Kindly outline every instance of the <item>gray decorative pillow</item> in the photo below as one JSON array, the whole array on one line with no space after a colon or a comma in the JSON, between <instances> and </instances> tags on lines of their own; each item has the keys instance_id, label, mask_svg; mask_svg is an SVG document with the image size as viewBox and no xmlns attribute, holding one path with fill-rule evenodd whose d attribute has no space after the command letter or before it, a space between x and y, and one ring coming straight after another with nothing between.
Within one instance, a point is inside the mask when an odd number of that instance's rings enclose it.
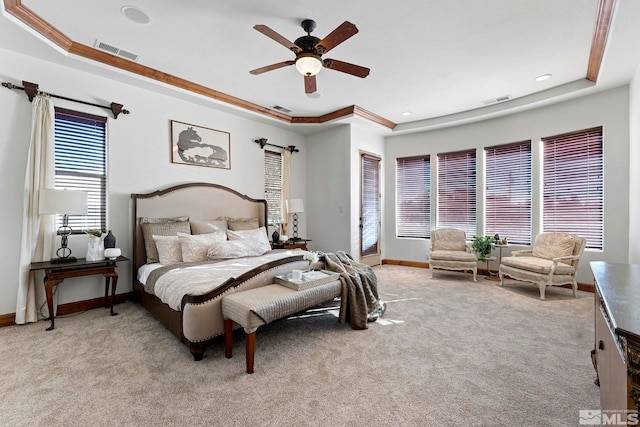
<instances>
[{"instance_id":1,"label":"gray decorative pillow","mask_svg":"<svg viewBox=\"0 0 640 427\"><path fill-rule=\"evenodd\" d=\"M259 228L259 221L257 217L255 218L229 218L227 221L229 230L237 231L240 230L248 230L255 229Z\"/></svg>"},{"instance_id":2,"label":"gray decorative pillow","mask_svg":"<svg viewBox=\"0 0 640 427\"><path fill-rule=\"evenodd\" d=\"M153 235L152 237L157 247L159 262L164 265L169 265L183 262L181 248L181 243L178 236L161 236Z\"/></svg>"},{"instance_id":3,"label":"gray decorative pillow","mask_svg":"<svg viewBox=\"0 0 640 427\"><path fill-rule=\"evenodd\" d=\"M190 227L188 217L181 217L177 218L141 218L141 226L144 238L145 250L147 257L147 263L152 263L159 262L157 247L152 236L177 236L178 231L179 232L190 234Z\"/></svg>"},{"instance_id":4,"label":"gray decorative pillow","mask_svg":"<svg viewBox=\"0 0 640 427\"><path fill-rule=\"evenodd\" d=\"M212 233L217 231L226 232L228 227L226 219L214 220L203 220L191 219L189 220L191 227L191 235L207 234Z\"/></svg>"},{"instance_id":5,"label":"gray decorative pillow","mask_svg":"<svg viewBox=\"0 0 640 427\"><path fill-rule=\"evenodd\" d=\"M192 235L182 233L178 233L178 237L180 241L181 245L182 260L185 262L195 262L207 260L207 252L209 247L213 244L218 242L222 242L227 240L226 232L218 231L212 233Z\"/></svg>"}]
</instances>

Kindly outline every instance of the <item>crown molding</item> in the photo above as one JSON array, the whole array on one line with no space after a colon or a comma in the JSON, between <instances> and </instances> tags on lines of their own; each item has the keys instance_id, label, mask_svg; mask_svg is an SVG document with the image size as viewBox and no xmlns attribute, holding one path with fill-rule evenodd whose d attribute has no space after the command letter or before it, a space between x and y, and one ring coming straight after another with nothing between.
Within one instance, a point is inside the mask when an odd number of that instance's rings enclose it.
<instances>
[{"instance_id":1,"label":"crown molding","mask_svg":"<svg viewBox=\"0 0 640 427\"><path fill-rule=\"evenodd\" d=\"M63 50L69 53L132 73L228 104L252 112L291 124L319 124L353 115L358 116L390 129L395 127L396 123L354 105L337 110L320 116L303 116L293 117L227 94L193 82L116 56L85 45L72 40L27 7L19 0L4 0L5 11L10 14L49 40Z\"/></svg>"}]
</instances>

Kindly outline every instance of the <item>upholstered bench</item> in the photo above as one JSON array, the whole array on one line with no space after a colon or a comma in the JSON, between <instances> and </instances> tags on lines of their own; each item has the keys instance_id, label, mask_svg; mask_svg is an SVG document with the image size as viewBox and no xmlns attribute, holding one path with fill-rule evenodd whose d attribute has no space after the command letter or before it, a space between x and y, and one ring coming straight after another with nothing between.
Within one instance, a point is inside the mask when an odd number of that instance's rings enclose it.
<instances>
[{"instance_id":1,"label":"upholstered bench","mask_svg":"<svg viewBox=\"0 0 640 427\"><path fill-rule=\"evenodd\" d=\"M228 359L232 357L232 338L234 322L243 327L245 332L246 364L246 372L251 375L254 371L255 333L258 328L273 321L307 309L340 296L341 292L341 282L337 279L328 283L301 290L296 290L276 284L266 286L231 294L222 299L222 316L224 320L224 335L225 355Z\"/></svg>"}]
</instances>

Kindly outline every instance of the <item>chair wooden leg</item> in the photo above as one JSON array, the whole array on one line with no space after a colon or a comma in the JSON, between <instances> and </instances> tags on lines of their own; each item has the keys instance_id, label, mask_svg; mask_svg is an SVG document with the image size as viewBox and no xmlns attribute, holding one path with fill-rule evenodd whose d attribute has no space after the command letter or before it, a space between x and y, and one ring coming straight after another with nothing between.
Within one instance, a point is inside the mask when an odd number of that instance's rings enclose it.
<instances>
[{"instance_id":1,"label":"chair wooden leg","mask_svg":"<svg viewBox=\"0 0 640 427\"><path fill-rule=\"evenodd\" d=\"M577 282L574 280L572 284L573 295L576 299L577 297Z\"/></svg>"},{"instance_id":2,"label":"chair wooden leg","mask_svg":"<svg viewBox=\"0 0 640 427\"><path fill-rule=\"evenodd\" d=\"M245 334L246 359L246 368L247 374L252 374L254 371L254 361L255 345L255 341L256 331L249 333Z\"/></svg>"},{"instance_id":3,"label":"chair wooden leg","mask_svg":"<svg viewBox=\"0 0 640 427\"><path fill-rule=\"evenodd\" d=\"M499 270L499 272L500 286L504 287L504 274L503 272Z\"/></svg>"},{"instance_id":4,"label":"chair wooden leg","mask_svg":"<svg viewBox=\"0 0 640 427\"><path fill-rule=\"evenodd\" d=\"M543 300L545 299L545 296L546 284L542 282L539 283L540 295L540 299Z\"/></svg>"},{"instance_id":5,"label":"chair wooden leg","mask_svg":"<svg viewBox=\"0 0 640 427\"><path fill-rule=\"evenodd\" d=\"M232 358L232 345L233 325L233 321L230 319L224 319L224 340L225 354L226 358Z\"/></svg>"}]
</instances>

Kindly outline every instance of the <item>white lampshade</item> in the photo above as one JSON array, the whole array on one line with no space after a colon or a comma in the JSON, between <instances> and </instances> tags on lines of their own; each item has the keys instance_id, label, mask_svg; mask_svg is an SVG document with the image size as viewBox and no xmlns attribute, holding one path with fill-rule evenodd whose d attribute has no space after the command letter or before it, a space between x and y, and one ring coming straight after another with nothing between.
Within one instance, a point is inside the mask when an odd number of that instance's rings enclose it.
<instances>
[{"instance_id":1,"label":"white lampshade","mask_svg":"<svg viewBox=\"0 0 640 427\"><path fill-rule=\"evenodd\" d=\"M73 190L51 189L46 188L40 190L39 199L39 214L56 214L79 215L87 215L88 193L84 191Z\"/></svg>"},{"instance_id":2,"label":"white lampshade","mask_svg":"<svg viewBox=\"0 0 640 427\"><path fill-rule=\"evenodd\" d=\"M312 53L301 53L297 58L295 62L295 66L298 71L302 74L306 76L315 76L322 68L322 62L320 58L316 55Z\"/></svg>"},{"instance_id":3,"label":"white lampshade","mask_svg":"<svg viewBox=\"0 0 640 427\"><path fill-rule=\"evenodd\" d=\"M304 207L303 200L301 199L290 199L286 201L287 211L289 213L303 213L304 211Z\"/></svg>"}]
</instances>

